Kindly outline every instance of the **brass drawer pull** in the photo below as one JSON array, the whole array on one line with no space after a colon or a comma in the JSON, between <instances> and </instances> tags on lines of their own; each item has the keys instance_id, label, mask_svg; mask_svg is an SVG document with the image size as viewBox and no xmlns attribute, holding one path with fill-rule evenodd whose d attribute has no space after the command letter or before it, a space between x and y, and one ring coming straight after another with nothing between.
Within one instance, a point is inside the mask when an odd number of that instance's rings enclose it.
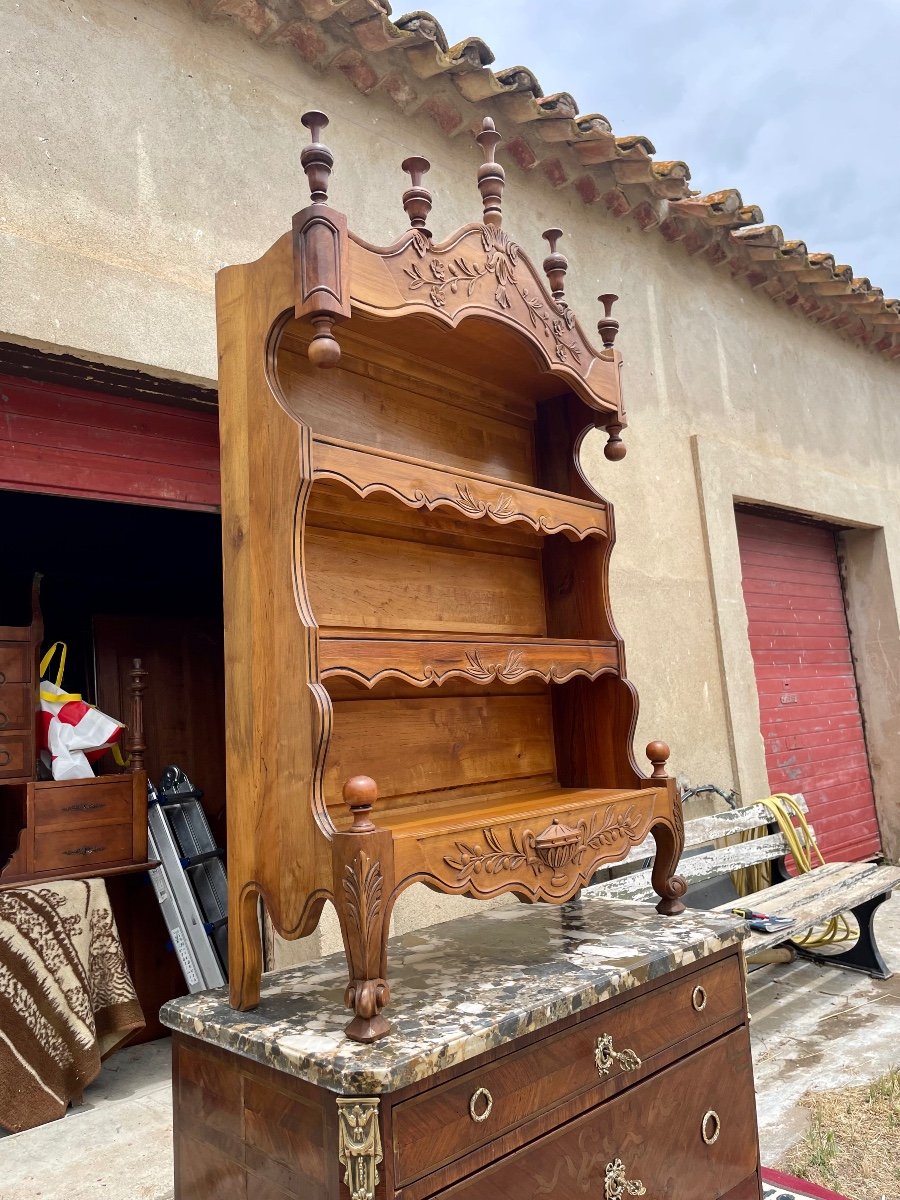
<instances>
[{"instance_id":1,"label":"brass drawer pull","mask_svg":"<svg viewBox=\"0 0 900 1200\"><path fill-rule=\"evenodd\" d=\"M705 989L702 985L698 985L693 989L692 996L692 1005L695 1011L699 1012L706 1008L707 1000L707 993Z\"/></svg>"},{"instance_id":2,"label":"brass drawer pull","mask_svg":"<svg viewBox=\"0 0 900 1200\"><path fill-rule=\"evenodd\" d=\"M721 1122L716 1110L708 1110L703 1117L701 1125L701 1132L704 1143L708 1145L712 1145L718 1140L721 1130Z\"/></svg>"},{"instance_id":3,"label":"brass drawer pull","mask_svg":"<svg viewBox=\"0 0 900 1200\"><path fill-rule=\"evenodd\" d=\"M62 808L61 812L86 812L105 807L102 802L84 802L69 805Z\"/></svg>"},{"instance_id":4,"label":"brass drawer pull","mask_svg":"<svg viewBox=\"0 0 900 1200\"><path fill-rule=\"evenodd\" d=\"M626 1196L641 1196L646 1194L646 1189L640 1179L630 1180L626 1179L626 1170L622 1161L618 1158L607 1164L605 1176L604 1200L618 1200Z\"/></svg>"},{"instance_id":5,"label":"brass drawer pull","mask_svg":"<svg viewBox=\"0 0 900 1200\"><path fill-rule=\"evenodd\" d=\"M66 856L76 856L87 857L101 851L105 848L102 844L97 846L84 846L63 851Z\"/></svg>"},{"instance_id":6,"label":"brass drawer pull","mask_svg":"<svg viewBox=\"0 0 900 1200\"><path fill-rule=\"evenodd\" d=\"M627 1048L621 1051L616 1051L613 1046L612 1034L604 1034L597 1039L594 1058L598 1074L602 1079L608 1074L615 1061L623 1071L635 1070L641 1066L641 1058L631 1049Z\"/></svg>"},{"instance_id":7,"label":"brass drawer pull","mask_svg":"<svg viewBox=\"0 0 900 1200\"><path fill-rule=\"evenodd\" d=\"M2 671L0 671L0 686L4 685L7 680L6 674Z\"/></svg>"},{"instance_id":8,"label":"brass drawer pull","mask_svg":"<svg viewBox=\"0 0 900 1200\"><path fill-rule=\"evenodd\" d=\"M491 1113L493 1105L493 1099L490 1092L485 1087L479 1087L472 1095L469 1102L469 1112L472 1120L479 1123L486 1121ZM480 1100L485 1100L485 1106L482 1112L478 1112L477 1107Z\"/></svg>"},{"instance_id":9,"label":"brass drawer pull","mask_svg":"<svg viewBox=\"0 0 900 1200\"><path fill-rule=\"evenodd\" d=\"M11 759L11 755L9 751L5 749L0 749L0 766L4 766L8 764Z\"/></svg>"},{"instance_id":10,"label":"brass drawer pull","mask_svg":"<svg viewBox=\"0 0 900 1200\"><path fill-rule=\"evenodd\" d=\"M0 711L0 728L2 728L9 724L9 718L7 713Z\"/></svg>"}]
</instances>

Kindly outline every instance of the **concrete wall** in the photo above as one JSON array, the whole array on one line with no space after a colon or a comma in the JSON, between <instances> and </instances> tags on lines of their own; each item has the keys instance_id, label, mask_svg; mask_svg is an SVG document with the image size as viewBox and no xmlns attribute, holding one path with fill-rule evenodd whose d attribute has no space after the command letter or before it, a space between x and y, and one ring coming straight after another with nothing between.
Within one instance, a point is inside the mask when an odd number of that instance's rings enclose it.
<instances>
[{"instance_id":1,"label":"concrete wall","mask_svg":"<svg viewBox=\"0 0 900 1200\"><path fill-rule=\"evenodd\" d=\"M846 539L851 619L886 845L900 854L897 751L900 666L896 597L900 560L900 411L897 368L733 282L727 274L583 203L570 188L555 192L543 178L508 167L504 224L535 259L544 253L540 231L558 223L566 232L568 298L590 328L599 291L618 292L630 420L625 463L608 464L599 441L587 446L588 467L616 508L619 543L612 566L615 609L642 704L637 746L658 735L671 742L673 765L685 782L736 785L748 800L768 790L740 585L733 507L735 497L822 516L863 531ZM338 160L330 196L362 237L384 243L404 229L400 161L419 152L432 159L433 229L439 237L481 214L474 176L479 157L467 134L449 140L428 117L406 117L380 96L361 97L338 73L316 73L287 49L256 44L232 23L201 23L183 0L32 0L28 5L5 1L0 18L6 69L0 77L4 138L0 186L0 336L187 379L216 378L213 279L219 265L256 258L307 201L298 153L306 137L298 117L308 107L322 107L333 121L326 137ZM398 910L398 924L420 919L411 902ZM446 912L450 901L436 898L427 913Z\"/></svg>"}]
</instances>

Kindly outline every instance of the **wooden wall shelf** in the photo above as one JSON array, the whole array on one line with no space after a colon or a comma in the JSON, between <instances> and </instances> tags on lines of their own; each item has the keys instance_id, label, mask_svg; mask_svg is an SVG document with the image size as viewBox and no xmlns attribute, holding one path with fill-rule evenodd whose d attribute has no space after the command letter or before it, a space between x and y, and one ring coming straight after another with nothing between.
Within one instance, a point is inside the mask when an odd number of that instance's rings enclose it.
<instances>
[{"instance_id":1,"label":"wooden wall shelf","mask_svg":"<svg viewBox=\"0 0 900 1200\"><path fill-rule=\"evenodd\" d=\"M257 1005L262 961L257 905L261 896L277 932L290 939L313 932L327 899L337 908L348 959L349 1036L366 1042L387 1033L387 929L396 895L417 880L443 892L482 897L509 891L527 900L569 900L602 864L618 861L650 832L658 846L654 882L664 915L680 911L684 882L675 872L683 840L680 800L665 768L668 748L651 742L651 776L638 769L631 749L638 707L609 603L609 556L616 537L612 509L581 471L580 448L588 431L605 428L609 460L622 459L625 417L609 295L598 326L603 349L592 347L565 299L566 259L553 248L541 272L501 226L502 169L492 158L498 135L488 120L477 139L487 157L478 174L484 218L437 243L426 228L431 196L418 184L403 194L411 228L387 247L374 246L348 233L346 217L326 202L332 155L318 137L326 118L314 112L303 117L314 138L301 154L313 200L259 262L224 269L217 278L226 627L231 1000L242 1010Z\"/></svg>"}]
</instances>

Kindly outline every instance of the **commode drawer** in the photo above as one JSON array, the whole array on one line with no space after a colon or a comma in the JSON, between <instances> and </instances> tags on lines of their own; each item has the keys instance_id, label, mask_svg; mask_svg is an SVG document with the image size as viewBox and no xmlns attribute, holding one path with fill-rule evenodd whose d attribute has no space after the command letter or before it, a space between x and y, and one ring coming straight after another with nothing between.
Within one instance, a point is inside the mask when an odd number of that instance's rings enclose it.
<instances>
[{"instance_id":1,"label":"commode drawer","mask_svg":"<svg viewBox=\"0 0 900 1200\"><path fill-rule=\"evenodd\" d=\"M36 829L66 828L116 822L131 822L133 810L133 788L131 775L96 777L85 781L39 782L34 787L34 820Z\"/></svg>"},{"instance_id":2,"label":"commode drawer","mask_svg":"<svg viewBox=\"0 0 900 1200\"><path fill-rule=\"evenodd\" d=\"M27 775L34 765L26 762L33 740L29 733L4 734L0 731L0 779Z\"/></svg>"},{"instance_id":3,"label":"commode drawer","mask_svg":"<svg viewBox=\"0 0 900 1200\"><path fill-rule=\"evenodd\" d=\"M131 823L80 827L41 832L36 830L34 838L34 869L36 873L51 871L80 871L90 867L129 862L133 857L133 827Z\"/></svg>"},{"instance_id":4,"label":"commode drawer","mask_svg":"<svg viewBox=\"0 0 900 1200\"><path fill-rule=\"evenodd\" d=\"M31 731L35 722L35 705L29 684L8 684L0 685L0 732L16 730Z\"/></svg>"},{"instance_id":5,"label":"commode drawer","mask_svg":"<svg viewBox=\"0 0 900 1200\"><path fill-rule=\"evenodd\" d=\"M529 1119L576 1096L584 1095L586 1106L625 1087L653 1069L655 1059L676 1044L732 1016L735 1024L743 1017L743 977L738 957L731 956L619 1005L609 1011L397 1105L393 1110L393 1136L397 1180L400 1187L513 1129Z\"/></svg>"},{"instance_id":6,"label":"commode drawer","mask_svg":"<svg viewBox=\"0 0 900 1200\"><path fill-rule=\"evenodd\" d=\"M7 643L0 643L0 687L8 683L28 683L30 677L29 662L29 647L23 644Z\"/></svg>"},{"instance_id":7,"label":"commode drawer","mask_svg":"<svg viewBox=\"0 0 900 1200\"><path fill-rule=\"evenodd\" d=\"M735 1195L754 1195L757 1154L755 1101L748 1033L741 1028L684 1059L654 1077L603 1104L439 1194L441 1200L483 1200L487 1197L514 1197L518 1200L582 1200L586 1197L645 1195L649 1200L711 1200L743 1185Z\"/></svg>"}]
</instances>

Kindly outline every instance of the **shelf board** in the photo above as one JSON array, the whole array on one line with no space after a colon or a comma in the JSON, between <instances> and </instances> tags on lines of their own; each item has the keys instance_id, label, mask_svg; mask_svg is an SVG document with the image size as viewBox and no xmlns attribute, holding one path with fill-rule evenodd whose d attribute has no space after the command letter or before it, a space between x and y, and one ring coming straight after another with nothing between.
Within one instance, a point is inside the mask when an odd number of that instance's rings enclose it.
<instances>
[{"instance_id":1,"label":"shelf board","mask_svg":"<svg viewBox=\"0 0 900 1200\"><path fill-rule=\"evenodd\" d=\"M419 687L441 684L455 677L478 683L514 683L537 676L545 682L562 683L577 676L593 679L604 673L619 671L619 647L614 641L535 638L475 638L465 635L438 637L425 634L408 637L372 634L365 630L319 632L319 671L321 680L337 677L351 678L370 687L387 678L400 679Z\"/></svg>"},{"instance_id":2,"label":"shelf board","mask_svg":"<svg viewBox=\"0 0 900 1200\"><path fill-rule=\"evenodd\" d=\"M560 533L574 541L591 536L609 537L608 507L602 499L592 501L559 494L524 484L431 463L405 456L379 451L329 438L319 436L314 438L314 477L318 480L333 480L345 486L362 498L374 493L388 494L411 508L432 511L440 507L451 509L456 515L475 520L486 519L500 525L522 523L542 536Z\"/></svg>"},{"instance_id":3,"label":"shelf board","mask_svg":"<svg viewBox=\"0 0 900 1200\"><path fill-rule=\"evenodd\" d=\"M558 785L524 792L478 795L469 795L463 800L437 802L415 810L403 809L392 812L377 805L372 815L378 826L391 829L396 839L409 838L419 839L438 832L442 837L454 837L480 833L486 826L532 820L549 825L555 817L565 824L567 816L576 823L584 809L623 805L626 812L628 807L653 798L654 789L563 788ZM542 825L533 832L540 835Z\"/></svg>"}]
</instances>

